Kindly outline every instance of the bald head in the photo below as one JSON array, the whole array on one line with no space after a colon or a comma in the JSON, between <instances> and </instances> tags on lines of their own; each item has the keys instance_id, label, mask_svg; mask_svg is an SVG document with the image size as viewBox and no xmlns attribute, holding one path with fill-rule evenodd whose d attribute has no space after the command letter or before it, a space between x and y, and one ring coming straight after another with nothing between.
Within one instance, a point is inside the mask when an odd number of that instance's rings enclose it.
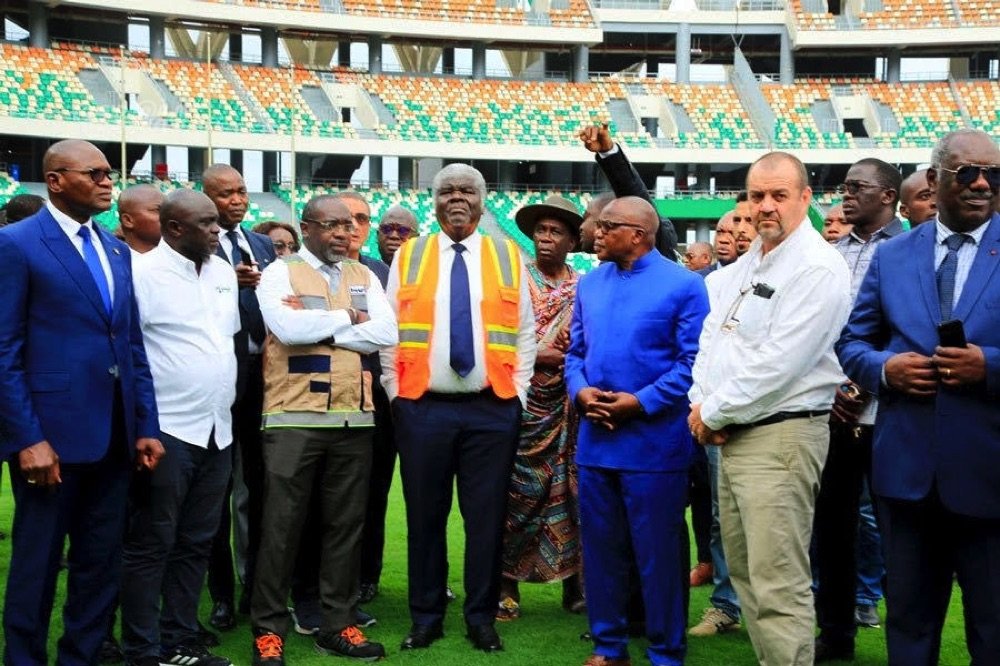
<instances>
[{"instance_id":1,"label":"bald head","mask_svg":"<svg viewBox=\"0 0 1000 666\"><path fill-rule=\"evenodd\" d=\"M94 214L110 209L112 201L113 179L117 179L117 172L113 172L104 154L92 143L81 140L65 140L56 143L49 147L42 159L45 180L52 205L79 223L85 223Z\"/></svg>"},{"instance_id":2,"label":"bald head","mask_svg":"<svg viewBox=\"0 0 1000 666\"><path fill-rule=\"evenodd\" d=\"M224 229L229 230L233 229L242 222L247 212L249 204L249 198L244 180L240 172L229 165L223 164L215 164L208 167L203 173L203 191L213 202L219 214L219 223Z\"/></svg>"},{"instance_id":3,"label":"bald head","mask_svg":"<svg viewBox=\"0 0 1000 666\"><path fill-rule=\"evenodd\" d=\"M136 252L144 253L150 250L159 243L161 236L160 221L159 217L164 195L157 187L149 184L142 184L127 188L120 195L118 201L118 210L121 234L126 243Z\"/></svg>"},{"instance_id":4,"label":"bald head","mask_svg":"<svg viewBox=\"0 0 1000 666\"><path fill-rule=\"evenodd\" d=\"M642 198L630 196L615 199L604 208L596 225L595 243L594 247L598 258L603 261L612 261L624 270L630 270L635 261L654 249L656 232L659 225L659 217L652 205Z\"/></svg>"},{"instance_id":5,"label":"bald head","mask_svg":"<svg viewBox=\"0 0 1000 666\"><path fill-rule=\"evenodd\" d=\"M716 225L716 234L729 234L735 238L735 227L734 223L735 211L728 211L719 218Z\"/></svg>"},{"instance_id":6,"label":"bald head","mask_svg":"<svg viewBox=\"0 0 1000 666\"><path fill-rule=\"evenodd\" d=\"M712 247L709 243L703 242L696 242L689 245L684 255L684 264L691 270L696 271L706 268L711 265L714 259L714 252Z\"/></svg>"},{"instance_id":7,"label":"bald head","mask_svg":"<svg viewBox=\"0 0 1000 666\"><path fill-rule=\"evenodd\" d=\"M66 167L75 168L80 163L90 160L100 159L107 163L104 154L93 144L85 140L71 139L57 142L48 148L43 157L43 171L47 172Z\"/></svg>"},{"instance_id":8,"label":"bald head","mask_svg":"<svg viewBox=\"0 0 1000 666\"><path fill-rule=\"evenodd\" d=\"M160 220L163 241L180 254L193 262L198 267L213 254L218 246L218 236L220 232L218 211L210 198L203 193L187 189L179 189L171 192L165 197L160 207Z\"/></svg>"},{"instance_id":9,"label":"bald head","mask_svg":"<svg viewBox=\"0 0 1000 666\"><path fill-rule=\"evenodd\" d=\"M645 232L645 236L651 248L655 243L655 237L660 223L658 214L656 210L649 202L642 198L634 196L627 196L615 200L611 205L617 204L621 204L622 208L639 224L640 224Z\"/></svg>"},{"instance_id":10,"label":"bald head","mask_svg":"<svg viewBox=\"0 0 1000 666\"><path fill-rule=\"evenodd\" d=\"M772 173L776 171L785 172L789 170L794 174L794 178L801 191L809 186L809 179L808 172L803 162L792 154L780 151L773 151L759 158L751 166L747 173L748 191L749 196L749 185L751 173L756 169L768 173Z\"/></svg>"},{"instance_id":11,"label":"bald head","mask_svg":"<svg viewBox=\"0 0 1000 666\"><path fill-rule=\"evenodd\" d=\"M900 215L910 222L911 227L916 226L932 219L937 215L937 192L929 185L927 177L927 169L919 169L902 181L900 188Z\"/></svg>"}]
</instances>

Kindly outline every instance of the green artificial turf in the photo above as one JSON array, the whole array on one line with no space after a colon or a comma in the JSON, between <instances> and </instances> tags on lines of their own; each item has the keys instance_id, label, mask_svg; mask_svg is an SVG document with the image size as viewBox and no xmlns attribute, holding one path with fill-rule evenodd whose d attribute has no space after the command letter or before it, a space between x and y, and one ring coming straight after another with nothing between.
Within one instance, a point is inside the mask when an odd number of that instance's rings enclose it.
<instances>
[{"instance_id":1,"label":"green artificial turf","mask_svg":"<svg viewBox=\"0 0 1000 666\"><path fill-rule=\"evenodd\" d=\"M498 666L502 664L521 666L580 665L590 653L590 644L580 640L578 635L587 628L585 616L570 615L561 609L561 589L559 585L521 585L522 617L514 622L497 624L505 645L503 653L488 655L474 651L464 637L464 628L461 612L463 535L457 505L449 527L450 583L460 599L450 607L445 626L445 638L426 650L400 652L399 645L410 625L406 602L406 535L405 516L398 476L390 500L384 570L380 594L366 609L378 618L378 625L366 631L369 639L385 643L391 663L433 666ZM687 663L693 666L754 664L755 660L746 632L742 630L728 635L690 640ZM956 586L944 631L941 665L952 666L970 663L965 644L959 591ZM240 617L238 628L222 635L222 645L212 651L229 658L237 665L249 665L251 660L250 635L247 617ZM874 666L887 663L883 629L860 629L858 635L855 666ZM291 633L286 642L287 664L300 666L349 663L344 660L315 654L311 639ZM711 585L692 590L689 624L696 624L708 602ZM13 503L6 480L0 493L0 530L9 534ZM5 585L11 541L7 538L0 542L0 585ZM56 641L63 625L57 612L53 619L50 640L50 660L54 658ZM648 663L644 656L645 641L637 640L632 643L631 653L635 664ZM210 605L206 592L202 600L202 618L207 621ZM63 586L61 580L56 607L62 606ZM880 609L884 619L884 604Z\"/></svg>"}]
</instances>

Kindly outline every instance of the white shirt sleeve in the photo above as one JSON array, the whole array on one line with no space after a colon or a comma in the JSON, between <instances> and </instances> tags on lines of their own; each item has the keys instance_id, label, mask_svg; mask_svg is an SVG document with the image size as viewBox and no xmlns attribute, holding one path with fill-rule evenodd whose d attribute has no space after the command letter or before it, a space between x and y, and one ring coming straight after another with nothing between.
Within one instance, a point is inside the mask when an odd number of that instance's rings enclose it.
<instances>
[{"instance_id":1,"label":"white shirt sleeve","mask_svg":"<svg viewBox=\"0 0 1000 666\"><path fill-rule=\"evenodd\" d=\"M514 373L514 382L518 395L523 407L527 407L527 391L534 369L537 351L537 344L535 330L535 320L528 281L529 277L522 260L520 274L519 329L518 333L517 354L518 363Z\"/></svg>"},{"instance_id":2,"label":"white shirt sleeve","mask_svg":"<svg viewBox=\"0 0 1000 666\"><path fill-rule=\"evenodd\" d=\"M296 310L284 304L281 299L294 294L290 282L287 265L284 261L274 261L262 272L261 281L257 288L256 293L264 321L270 331L285 345L297 345L317 343L332 337L337 340L351 328L350 316L346 309L329 311L325 310Z\"/></svg>"},{"instance_id":3,"label":"white shirt sleeve","mask_svg":"<svg viewBox=\"0 0 1000 666\"><path fill-rule=\"evenodd\" d=\"M399 390L398 379L395 361L398 345L393 345L380 350L380 359L382 371L381 382L390 401L394 400L398 395ZM399 269L397 265L401 252L397 250L393 258L386 290L386 297L389 306L394 315L394 321L397 321L395 317L398 312L398 303L397 296L399 285Z\"/></svg>"},{"instance_id":4,"label":"white shirt sleeve","mask_svg":"<svg viewBox=\"0 0 1000 666\"><path fill-rule=\"evenodd\" d=\"M351 326L334 335L334 345L364 354L380 351L384 347L394 347L398 341L398 332L395 313L389 304L377 276L369 269L369 285L367 291L367 301L369 321Z\"/></svg>"}]
</instances>

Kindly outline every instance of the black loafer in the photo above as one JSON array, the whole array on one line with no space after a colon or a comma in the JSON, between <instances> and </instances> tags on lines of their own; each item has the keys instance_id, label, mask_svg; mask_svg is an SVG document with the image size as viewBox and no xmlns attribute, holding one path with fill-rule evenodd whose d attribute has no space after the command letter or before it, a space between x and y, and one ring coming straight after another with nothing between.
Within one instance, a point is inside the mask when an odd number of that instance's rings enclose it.
<instances>
[{"instance_id":1,"label":"black loafer","mask_svg":"<svg viewBox=\"0 0 1000 666\"><path fill-rule=\"evenodd\" d=\"M492 624L485 624L483 625L467 625L467 637L476 649L486 652L494 652L503 650L502 642Z\"/></svg>"},{"instance_id":2,"label":"black loafer","mask_svg":"<svg viewBox=\"0 0 1000 666\"><path fill-rule=\"evenodd\" d=\"M234 629L236 625L233 606L231 602L222 601L214 603L209 619L209 624L218 631L228 631Z\"/></svg>"},{"instance_id":3,"label":"black loafer","mask_svg":"<svg viewBox=\"0 0 1000 666\"><path fill-rule=\"evenodd\" d=\"M855 648L852 642L841 642L839 643L827 642L818 637L815 642L815 648L814 663L821 663L831 661L853 661L855 657Z\"/></svg>"},{"instance_id":4,"label":"black loafer","mask_svg":"<svg viewBox=\"0 0 1000 666\"><path fill-rule=\"evenodd\" d=\"M408 634L401 644L401 650L422 649L427 648L435 641L444 637L443 626L440 622L428 624L413 624Z\"/></svg>"}]
</instances>

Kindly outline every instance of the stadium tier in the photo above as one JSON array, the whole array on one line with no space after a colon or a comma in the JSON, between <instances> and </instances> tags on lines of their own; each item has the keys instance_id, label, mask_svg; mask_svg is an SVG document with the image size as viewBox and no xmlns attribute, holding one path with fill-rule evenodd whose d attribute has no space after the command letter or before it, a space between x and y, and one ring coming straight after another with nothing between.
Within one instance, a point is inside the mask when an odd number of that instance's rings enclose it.
<instances>
[{"instance_id":1,"label":"stadium tier","mask_svg":"<svg viewBox=\"0 0 1000 666\"><path fill-rule=\"evenodd\" d=\"M401 19L463 23L490 23L512 25L542 24L557 27L580 27L591 28L596 25L587 0L571 0L551 3L547 10L533 12L526 4L481 0L344 0L334 2L330 0L205 0L209 2L250 7L316 12L342 13L373 18Z\"/></svg>"},{"instance_id":2,"label":"stadium tier","mask_svg":"<svg viewBox=\"0 0 1000 666\"><path fill-rule=\"evenodd\" d=\"M1000 135L1000 81L960 81L955 83L959 94L973 122L983 130L995 136Z\"/></svg>"},{"instance_id":3,"label":"stadium tier","mask_svg":"<svg viewBox=\"0 0 1000 666\"><path fill-rule=\"evenodd\" d=\"M878 30L937 29L950 29L962 27L995 26L1000 19L1000 4L993 0L899 0L879 0L875 2L864 2L860 11L846 11L841 15L835 15L827 11L826 2L808 2L801 0L789 0L788 4L794 15L797 27L801 30L854 30L859 29Z\"/></svg>"}]
</instances>

